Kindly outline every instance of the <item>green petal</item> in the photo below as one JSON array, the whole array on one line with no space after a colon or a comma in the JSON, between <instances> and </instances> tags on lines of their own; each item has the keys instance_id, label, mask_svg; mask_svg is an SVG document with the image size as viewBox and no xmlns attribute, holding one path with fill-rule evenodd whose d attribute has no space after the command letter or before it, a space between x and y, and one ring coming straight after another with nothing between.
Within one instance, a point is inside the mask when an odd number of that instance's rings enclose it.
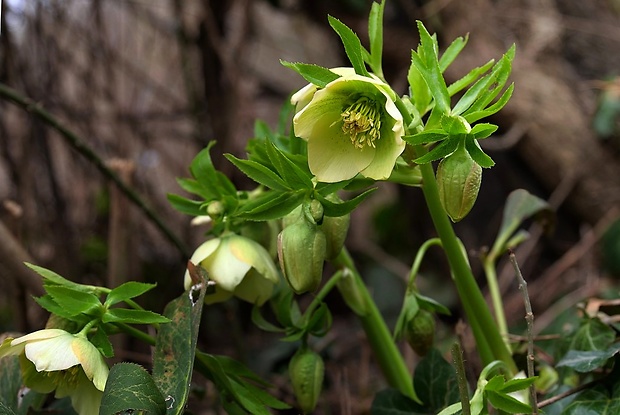
<instances>
[{"instance_id":1,"label":"green petal","mask_svg":"<svg viewBox=\"0 0 620 415\"><path fill-rule=\"evenodd\" d=\"M71 398L72 405L76 412L81 415L98 414L100 409L103 392L94 387L93 383L89 381L81 370L77 385L68 394Z\"/></svg>"},{"instance_id":2,"label":"green petal","mask_svg":"<svg viewBox=\"0 0 620 415\"><path fill-rule=\"evenodd\" d=\"M88 379L92 381L96 388L103 392L105 386L109 372L107 365L98 349L86 339L81 337L76 337L72 345L73 352L77 357Z\"/></svg>"},{"instance_id":3,"label":"green petal","mask_svg":"<svg viewBox=\"0 0 620 415\"><path fill-rule=\"evenodd\" d=\"M237 259L249 264L265 278L276 284L279 281L277 269L268 251L261 245L253 240L241 236L235 235L230 237L230 242L229 249Z\"/></svg>"},{"instance_id":4,"label":"green petal","mask_svg":"<svg viewBox=\"0 0 620 415\"><path fill-rule=\"evenodd\" d=\"M259 306L263 305L266 301L270 299L273 292L274 283L268 280L255 270L251 270L246 276L246 277L236 288L233 294L241 299Z\"/></svg>"}]
</instances>

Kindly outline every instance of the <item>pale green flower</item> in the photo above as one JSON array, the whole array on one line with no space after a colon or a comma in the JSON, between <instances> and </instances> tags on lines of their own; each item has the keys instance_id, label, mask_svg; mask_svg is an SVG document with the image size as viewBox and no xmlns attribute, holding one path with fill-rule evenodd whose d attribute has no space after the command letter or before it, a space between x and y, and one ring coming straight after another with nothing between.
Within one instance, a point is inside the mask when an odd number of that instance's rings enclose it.
<instances>
[{"instance_id":1,"label":"pale green flower","mask_svg":"<svg viewBox=\"0 0 620 415\"><path fill-rule=\"evenodd\" d=\"M44 329L15 339L7 337L0 347L0 357L15 355L19 356L25 385L38 392L45 393L56 391L55 396L59 398L70 396L74 409L81 415L97 414L109 372L108 367L98 349L83 335L79 334L75 335L59 329Z\"/></svg>"},{"instance_id":2,"label":"pale green flower","mask_svg":"<svg viewBox=\"0 0 620 415\"><path fill-rule=\"evenodd\" d=\"M193 264L202 266L207 272L209 280L215 282L215 293L205 295L205 303L210 304L227 300L234 295L246 301L261 305L271 297L274 286L278 281L278 273L271 256L265 248L256 242L248 238L234 234L229 234L218 238L212 239L204 243L195 251L190 260ZM189 272L185 273L185 289L189 288L191 284Z\"/></svg>"},{"instance_id":3,"label":"pale green flower","mask_svg":"<svg viewBox=\"0 0 620 415\"><path fill-rule=\"evenodd\" d=\"M312 84L306 86L293 95L291 100L296 106L296 114L293 119L295 134L308 142L308 162L311 171L320 182L336 182L353 178L359 173L366 177L378 180L387 179L393 170L396 160L405 148L403 119L394 102L395 95L388 85L376 77L367 77L355 74L353 68L335 68L331 70L341 76L328 84L323 88L319 88Z\"/></svg>"}]
</instances>

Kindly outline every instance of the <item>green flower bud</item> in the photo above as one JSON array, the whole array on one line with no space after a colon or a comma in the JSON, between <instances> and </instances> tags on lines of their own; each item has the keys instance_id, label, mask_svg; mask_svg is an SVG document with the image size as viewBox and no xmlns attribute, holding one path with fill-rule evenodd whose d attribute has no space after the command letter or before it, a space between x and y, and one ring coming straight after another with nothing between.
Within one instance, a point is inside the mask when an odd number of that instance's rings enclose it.
<instances>
[{"instance_id":1,"label":"green flower bud","mask_svg":"<svg viewBox=\"0 0 620 415\"><path fill-rule=\"evenodd\" d=\"M345 302L357 315L362 316L366 315L368 313L368 309L366 301L362 293L362 287L360 287L360 282L355 278L349 269L343 269L343 274L338 281L337 284L338 289L342 296Z\"/></svg>"},{"instance_id":2,"label":"green flower bud","mask_svg":"<svg viewBox=\"0 0 620 415\"><path fill-rule=\"evenodd\" d=\"M305 414L312 412L315 408L321 392L324 375L324 363L320 355L312 351L305 347L301 347L295 354L289 362L289 374L293 388L294 393L300 409Z\"/></svg>"},{"instance_id":3,"label":"green flower bud","mask_svg":"<svg viewBox=\"0 0 620 415\"><path fill-rule=\"evenodd\" d=\"M222 217L225 211L224 205L219 201L212 201L207 207L207 212L208 216L214 220L218 219Z\"/></svg>"},{"instance_id":4,"label":"green flower bud","mask_svg":"<svg viewBox=\"0 0 620 415\"><path fill-rule=\"evenodd\" d=\"M350 222L350 214L338 217L333 217L325 216L322 224L320 228L324 233L326 238L326 258L329 260L335 259L342 250L347 235Z\"/></svg>"},{"instance_id":5,"label":"green flower bud","mask_svg":"<svg viewBox=\"0 0 620 415\"><path fill-rule=\"evenodd\" d=\"M439 188L439 195L442 205L453 222L457 222L464 218L469 212L475 203L481 183L482 167L475 162L463 147L459 147L456 151L445 158L440 163L437 170L437 181Z\"/></svg>"},{"instance_id":6,"label":"green flower bud","mask_svg":"<svg viewBox=\"0 0 620 415\"><path fill-rule=\"evenodd\" d=\"M321 282L326 249L326 240L325 235L316 224L308 222L302 215L295 223L286 227L278 236L278 252L281 268L289 284L297 294L316 290Z\"/></svg>"},{"instance_id":7,"label":"green flower bud","mask_svg":"<svg viewBox=\"0 0 620 415\"><path fill-rule=\"evenodd\" d=\"M435 321L433 315L428 310L420 309L411 320L407 323L404 334L407 341L410 346L418 355L423 356L427 354L433 346L435 330Z\"/></svg>"}]
</instances>

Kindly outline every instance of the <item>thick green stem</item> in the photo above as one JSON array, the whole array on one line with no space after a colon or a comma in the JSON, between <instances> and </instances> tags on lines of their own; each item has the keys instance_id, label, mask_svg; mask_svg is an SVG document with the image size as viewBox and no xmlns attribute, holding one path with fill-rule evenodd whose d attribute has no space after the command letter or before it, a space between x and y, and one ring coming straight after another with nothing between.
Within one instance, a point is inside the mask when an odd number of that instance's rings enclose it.
<instances>
[{"instance_id":1,"label":"thick green stem","mask_svg":"<svg viewBox=\"0 0 620 415\"><path fill-rule=\"evenodd\" d=\"M403 394L417 401L419 401L413 387L412 376L407 367L404 360L393 339L392 335L385 322L375 303L362 280L349 253L344 248L340 254L334 261L335 264L343 268L350 270L357 283L358 289L358 294L364 302L363 306L365 313L358 315L376 359L388 383L393 387L397 389Z\"/></svg>"},{"instance_id":2,"label":"thick green stem","mask_svg":"<svg viewBox=\"0 0 620 415\"><path fill-rule=\"evenodd\" d=\"M516 367L511 354L506 346L481 292L475 280L466 258L463 254L451 224L440 201L438 188L432 165L428 163L420 166L423 179L423 193L434 224L437 232L442 242L449 264L454 276L454 281L465 311L474 333L482 359L485 365L494 360L501 360L516 374ZM481 346L488 345L486 352Z\"/></svg>"}]
</instances>

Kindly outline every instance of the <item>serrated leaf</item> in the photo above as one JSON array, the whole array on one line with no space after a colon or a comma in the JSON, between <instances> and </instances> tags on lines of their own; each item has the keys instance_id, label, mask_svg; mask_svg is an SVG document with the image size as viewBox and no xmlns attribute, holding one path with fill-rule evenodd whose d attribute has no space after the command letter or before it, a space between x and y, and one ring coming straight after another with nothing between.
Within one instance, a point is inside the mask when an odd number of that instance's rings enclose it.
<instances>
[{"instance_id":1,"label":"serrated leaf","mask_svg":"<svg viewBox=\"0 0 620 415\"><path fill-rule=\"evenodd\" d=\"M488 117L500 111L507 103L511 97L514 90L514 84L511 84L506 90L500 98L496 102L496 103L483 110L469 112L463 116L469 123L473 123L483 118Z\"/></svg>"},{"instance_id":2,"label":"serrated leaf","mask_svg":"<svg viewBox=\"0 0 620 415\"><path fill-rule=\"evenodd\" d=\"M414 383L414 388L421 401L435 413L452 404L459 400L459 396L456 373L453 367L445 360L437 349L432 349L419 363L415 370Z\"/></svg>"},{"instance_id":3,"label":"serrated leaf","mask_svg":"<svg viewBox=\"0 0 620 415\"><path fill-rule=\"evenodd\" d=\"M189 394L193 368L198 333L206 289L206 283L202 282L194 286L166 306L164 312L165 317L171 322L159 328L153 362L153 376L155 383L166 397L167 403L167 415L176 415L183 414Z\"/></svg>"},{"instance_id":4,"label":"serrated leaf","mask_svg":"<svg viewBox=\"0 0 620 415\"><path fill-rule=\"evenodd\" d=\"M65 286L51 285L43 285L46 292L51 296L55 303L68 312L72 317L82 313L88 313L97 309L102 306L101 302L98 297L93 294L73 289Z\"/></svg>"},{"instance_id":5,"label":"serrated leaf","mask_svg":"<svg viewBox=\"0 0 620 415\"><path fill-rule=\"evenodd\" d=\"M40 297L34 297L35 302L44 309L57 316L74 321L79 317L72 313L66 310L56 303L52 297L48 294Z\"/></svg>"},{"instance_id":6,"label":"serrated leaf","mask_svg":"<svg viewBox=\"0 0 620 415\"><path fill-rule=\"evenodd\" d=\"M420 36L421 47L423 52L423 57L418 52L412 51L412 63L419 72L426 83L435 101L435 106L442 114L446 114L450 112L450 99L444 79L439 66L437 51L435 46L435 42L422 23L419 20L417 23Z\"/></svg>"},{"instance_id":7,"label":"serrated leaf","mask_svg":"<svg viewBox=\"0 0 620 415\"><path fill-rule=\"evenodd\" d=\"M197 216L206 215L206 211L201 207L204 205L204 201L196 201L188 199L179 195L167 193L167 198L173 208L182 213L193 216Z\"/></svg>"},{"instance_id":8,"label":"serrated leaf","mask_svg":"<svg viewBox=\"0 0 620 415\"><path fill-rule=\"evenodd\" d=\"M108 294L105 303L106 306L109 306L130 299L137 297L143 294L156 287L158 284L152 284L133 281L129 281L111 290Z\"/></svg>"},{"instance_id":9,"label":"serrated leaf","mask_svg":"<svg viewBox=\"0 0 620 415\"><path fill-rule=\"evenodd\" d=\"M316 197L321 203L324 209L324 215L332 217L338 217L346 215L352 211L372 193L377 189L375 188L371 188L351 199L340 203L335 202L331 201L319 193L315 193Z\"/></svg>"},{"instance_id":10,"label":"serrated leaf","mask_svg":"<svg viewBox=\"0 0 620 415\"><path fill-rule=\"evenodd\" d=\"M502 411L514 414L531 413L531 406L522 402L521 402L509 395L499 392L493 390L485 391L486 397L493 407Z\"/></svg>"},{"instance_id":11,"label":"serrated leaf","mask_svg":"<svg viewBox=\"0 0 620 415\"><path fill-rule=\"evenodd\" d=\"M114 357L114 352L113 347L110 341L107 333L105 332L104 325L100 324L97 329L94 335L90 337L90 341L96 346L104 357L109 358Z\"/></svg>"},{"instance_id":12,"label":"serrated leaf","mask_svg":"<svg viewBox=\"0 0 620 415\"><path fill-rule=\"evenodd\" d=\"M268 168L254 161L250 160L239 159L230 154L225 154L226 158L248 177L256 182L276 191L288 191L290 188L281 177Z\"/></svg>"},{"instance_id":13,"label":"serrated leaf","mask_svg":"<svg viewBox=\"0 0 620 415\"><path fill-rule=\"evenodd\" d=\"M527 378L516 378L506 381L501 389L501 392L506 393L512 393L518 391L524 390L530 387L530 385L534 384L538 378L538 376L535 376Z\"/></svg>"},{"instance_id":14,"label":"serrated leaf","mask_svg":"<svg viewBox=\"0 0 620 415\"><path fill-rule=\"evenodd\" d=\"M118 308L114 308L106 311L101 320L105 323L115 323L138 324L161 324L170 322L169 319L161 315L150 311Z\"/></svg>"},{"instance_id":15,"label":"serrated leaf","mask_svg":"<svg viewBox=\"0 0 620 415\"><path fill-rule=\"evenodd\" d=\"M485 73L493 66L495 62L494 60L490 60L485 64L479 67L472 69L469 73L458 80L449 85L448 88L449 95L452 96L456 94L461 91L481 77Z\"/></svg>"},{"instance_id":16,"label":"serrated leaf","mask_svg":"<svg viewBox=\"0 0 620 415\"><path fill-rule=\"evenodd\" d=\"M310 83L315 85L320 88L324 88L329 83L339 78L340 76L326 68L313 64L299 63L295 63L279 60L282 65L295 71Z\"/></svg>"},{"instance_id":17,"label":"serrated leaf","mask_svg":"<svg viewBox=\"0 0 620 415\"><path fill-rule=\"evenodd\" d=\"M364 64L363 49L359 37L347 26L339 20L331 16L328 16L328 20L330 25L339 36L341 39L347 55L356 73L363 76L370 76Z\"/></svg>"},{"instance_id":18,"label":"serrated leaf","mask_svg":"<svg viewBox=\"0 0 620 415\"><path fill-rule=\"evenodd\" d=\"M465 147L467 151L473 160L479 165L484 168L492 168L495 164L494 160L483 151L480 147L476 140L472 139L467 139L465 143Z\"/></svg>"},{"instance_id":19,"label":"serrated leaf","mask_svg":"<svg viewBox=\"0 0 620 415\"><path fill-rule=\"evenodd\" d=\"M164 398L158 389L153 380L146 370L138 365L130 363L118 363L111 368L102 400L99 415L115 415L129 410L136 411L145 411L150 415L161 415L166 414L166 404Z\"/></svg>"},{"instance_id":20,"label":"serrated leaf","mask_svg":"<svg viewBox=\"0 0 620 415\"><path fill-rule=\"evenodd\" d=\"M237 213L238 217L248 220L260 221L278 219L289 213L301 203L305 196L305 192L268 192L252 200L242 207Z\"/></svg>"},{"instance_id":21,"label":"serrated leaf","mask_svg":"<svg viewBox=\"0 0 620 415\"><path fill-rule=\"evenodd\" d=\"M459 142L459 137L449 137L442 142L425 155L414 160L415 163L420 164L424 164L438 160L447 156L456 150L458 146Z\"/></svg>"},{"instance_id":22,"label":"serrated leaf","mask_svg":"<svg viewBox=\"0 0 620 415\"><path fill-rule=\"evenodd\" d=\"M468 42L469 34L464 37L459 37L454 40L446 49L442 55L439 61L440 71L441 69L442 74L456 58L464 48Z\"/></svg>"},{"instance_id":23,"label":"serrated leaf","mask_svg":"<svg viewBox=\"0 0 620 415\"><path fill-rule=\"evenodd\" d=\"M197 195L207 200L213 198L209 191L202 186L197 180L188 178L177 178L176 180L178 185L184 190L189 193Z\"/></svg>"},{"instance_id":24,"label":"serrated leaf","mask_svg":"<svg viewBox=\"0 0 620 415\"><path fill-rule=\"evenodd\" d=\"M49 285L53 284L70 288L79 291L87 293L95 294L98 292L97 287L86 285L76 283L67 279L52 271L42 267L29 263L25 262L24 264L29 268L44 278L44 283Z\"/></svg>"},{"instance_id":25,"label":"serrated leaf","mask_svg":"<svg viewBox=\"0 0 620 415\"><path fill-rule=\"evenodd\" d=\"M236 196L236 189L228 177L216 170L211 159L210 152L211 146L212 148L216 141L210 141L206 148L200 151L190 164L190 171L192 175L209 194L211 197L204 200L208 202L212 200L220 200L227 196Z\"/></svg>"},{"instance_id":26,"label":"serrated leaf","mask_svg":"<svg viewBox=\"0 0 620 415\"><path fill-rule=\"evenodd\" d=\"M498 126L493 124L487 123L480 123L473 126L470 133L474 139L484 139L488 137L498 130Z\"/></svg>"},{"instance_id":27,"label":"serrated leaf","mask_svg":"<svg viewBox=\"0 0 620 415\"><path fill-rule=\"evenodd\" d=\"M312 175L308 172L301 169L270 141L267 141L265 145L267 152L269 158L281 177L286 183L290 189L298 190L305 189L313 189Z\"/></svg>"},{"instance_id":28,"label":"serrated leaf","mask_svg":"<svg viewBox=\"0 0 620 415\"><path fill-rule=\"evenodd\" d=\"M412 145L419 145L432 143L440 141L448 137L448 134L442 129L434 129L432 130L427 130L414 135L406 136L402 136L403 140Z\"/></svg>"}]
</instances>

